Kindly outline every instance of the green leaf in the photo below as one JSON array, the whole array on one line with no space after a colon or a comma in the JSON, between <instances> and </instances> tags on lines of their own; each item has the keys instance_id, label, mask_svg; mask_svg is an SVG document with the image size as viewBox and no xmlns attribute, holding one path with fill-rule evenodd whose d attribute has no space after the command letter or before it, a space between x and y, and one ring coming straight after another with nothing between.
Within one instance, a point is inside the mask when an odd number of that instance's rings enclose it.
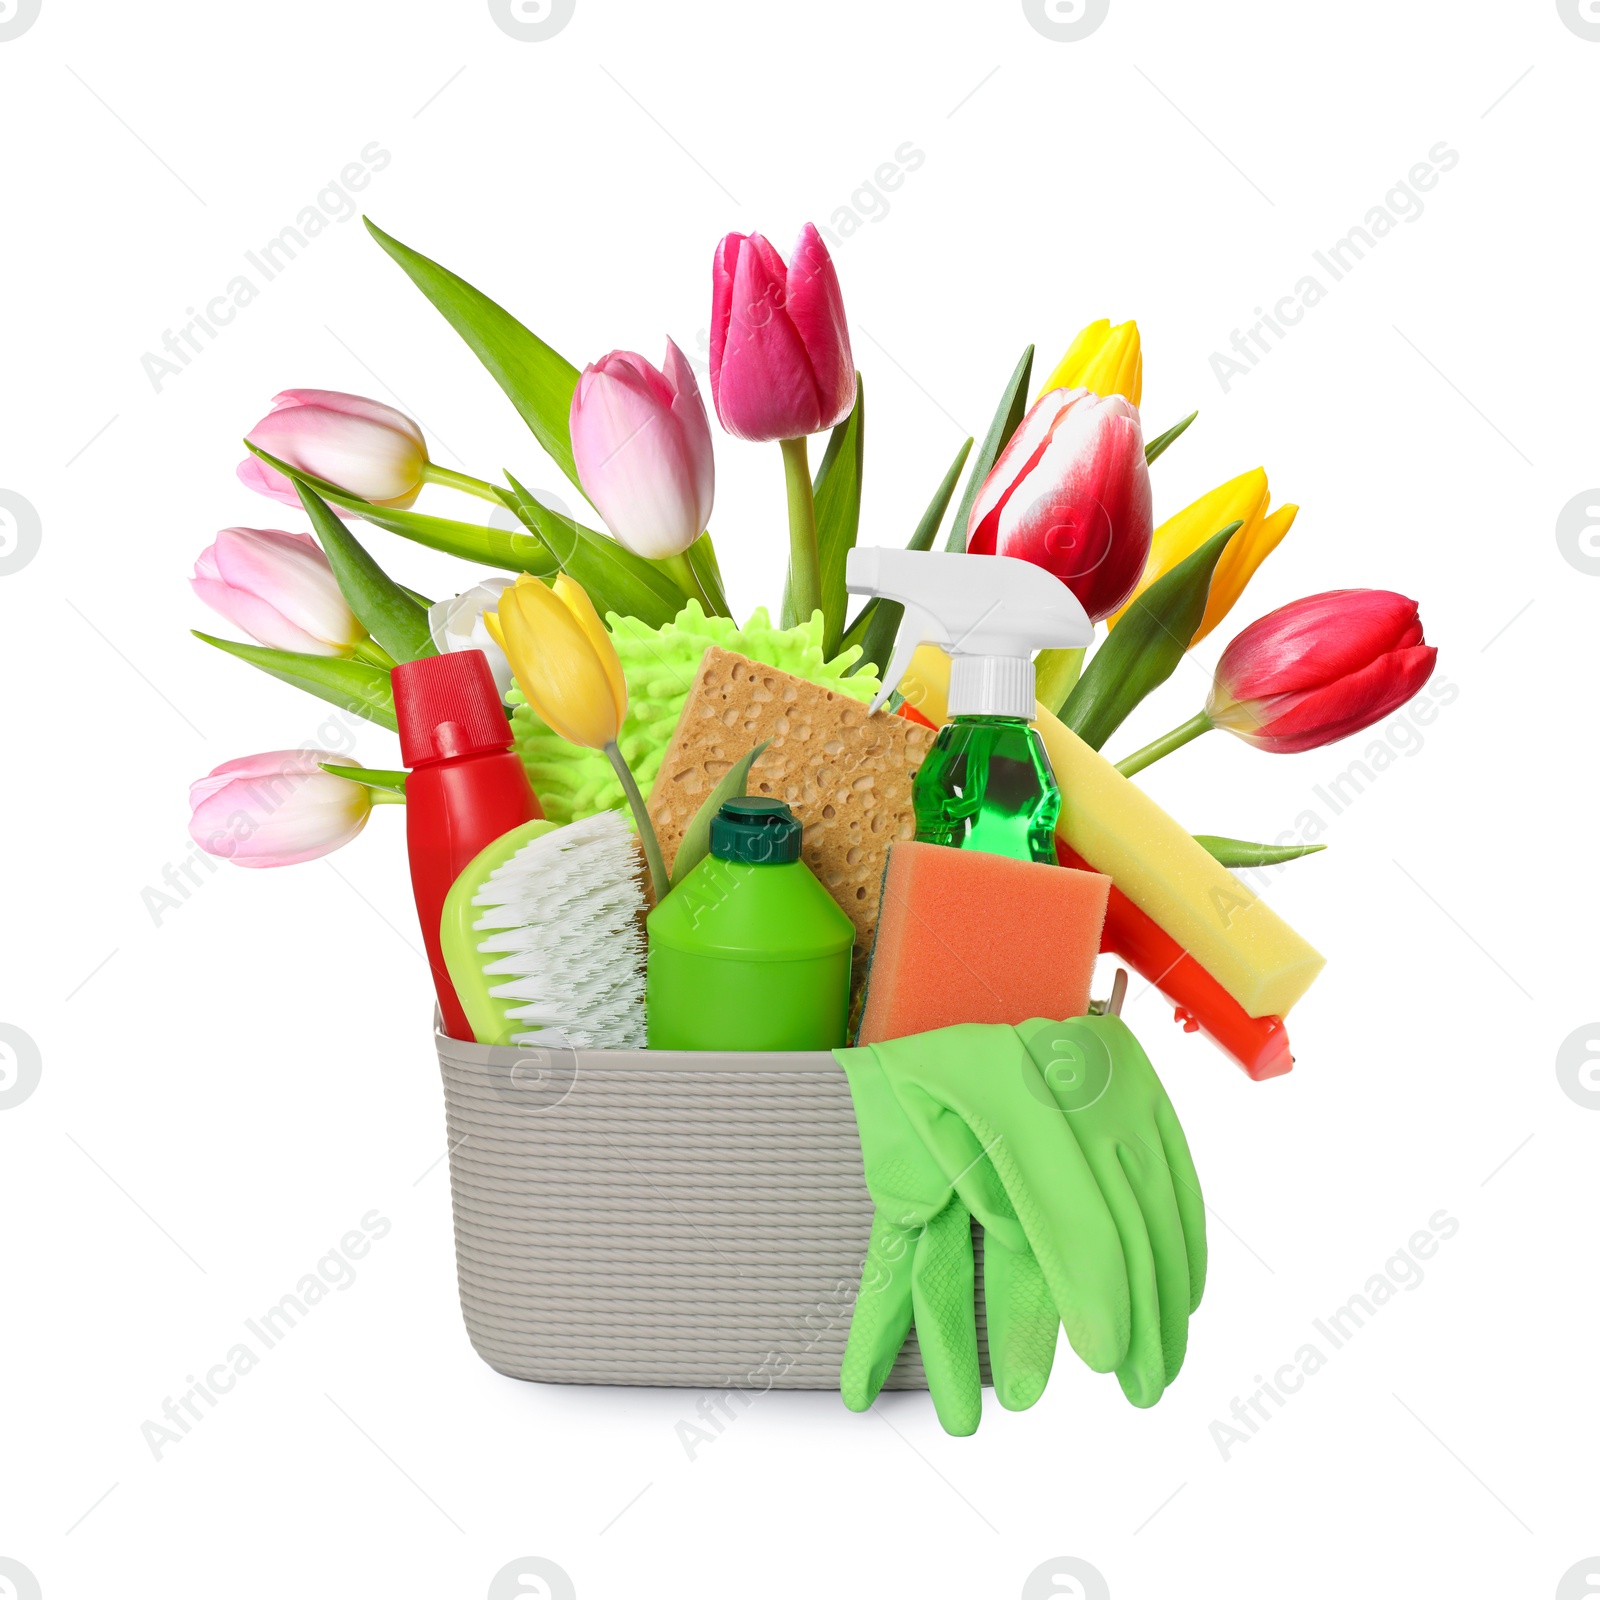
<instances>
[{"instance_id":1,"label":"green leaf","mask_svg":"<svg viewBox=\"0 0 1600 1600\"><path fill-rule=\"evenodd\" d=\"M569 433L569 410L579 376L578 370L495 302L439 264L404 245L364 217L368 231L452 325L506 393L538 441L574 485L582 489L575 467Z\"/></svg>"},{"instance_id":2,"label":"green leaf","mask_svg":"<svg viewBox=\"0 0 1600 1600\"><path fill-rule=\"evenodd\" d=\"M426 611L386 575L317 492L301 481L296 488L347 604L366 631L398 663L438 654L430 635Z\"/></svg>"},{"instance_id":3,"label":"green leaf","mask_svg":"<svg viewBox=\"0 0 1600 1600\"><path fill-rule=\"evenodd\" d=\"M325 771L361 784L369 788L403 796L405 791L407 773L403 770L377 769L325 762L319 764Z\"/></svg>"},{"instance_id":4,"label":"green leaf","mask_svg":"<svg viewBox=\"0 0 1600 1600\"><path fill-rule=\"evenodd\" d=\"M504 502L547 545L561 570L583 586L602 618L609 613L635 617L655 628L672 621L686 602L678 586L657 565L633 554L613 539L583 527L542 504L507 471L511 491L499 491Z\"/></svg>"},{"instance_id":5,"label":"green leaf","mask_svg":"<svg viewBox=\"0 0 1600 1600\"><path fill-rule=\"evenodd\" d=\"M719 564L709 531L703 532L687 552L689 563L718 614L730 618L732 614L728 604Z\"/></svg>"},{"instance_id":6,"label":"green leaf","mask_svg":"<svg viewBox=\"0 0 1600 1600\"><path fill-rule=\"evenodd\" d=\"M323 700L372 720L394 732L397 728L389 673L384 669L350 659L292 652L223 639L194 630L197 638Z\"/></svg>"},{"instance_id":7,"label":"green leaf","mask_svg":"<svg viewBox=\"0 0 1600 1600\"><path fill-rule=\"evenodd\" d=\"M858 537L864 462L864 385L858 372L855 402L849 415L832 430L825 454L813 481L821 596L824 620L823 656L831 658L838 651L848 599L845 584L846 558Z\"/></svg>"},{"instance_id":8,"label":"green leaf","mask_svg":"<svg viewBox=\"0 0 1600 1600\"><path fill-rule=\"evenodd\" d=\"M871 665L880 676L890 658L905 608L898 602L873 597L864 607L841 642L841 648L858 644L864 653L851 673ZM909 550L926 551L931 548L973 443L969 437L963 444L919 522L907 546Z\"/></svg>"},{"instance_id":9,"label":"green leaf","mask_svg":"<svg viewBox=\"0 0 1600 1600\"><path fill-rule=\"evenodd\" d=\"M1274 865L1324 850L1325 844L1306 844L1286 846L1275 846L1210 835L1195 835L1195 839L1207 853L1225 867L1234 868L1260 867Z\"/></svg>"},{"instance_id":10,"label":"green leaf","mask_svg":"<svg viewBox=\"0 0 1600 1600\"><path fill-rule=\"evenodd\" d=\"M1061 720L1097 751L1133 710L1153 690L1171 676L1203 618L1213 572L1223 550L1241 523L1235 520L1138 596L1094 655L1062 707Z\"/></svg>"},{"instance_id":11,"label":"green leaf","mask_svg":"<svg viewBox=\"0 0 1600 1600\"><path fill-rule=\"evenodd\" d=\"M726 800L746 796L749 771L771 741L763 741L733 765L716 786L688 825L675 857L670 880L674 887L708 854L711 821Z\"/></svg>"},{"instance_id":12,"label":"green leaf","mask_svg":"<svg viewBox=\"0 0 1600 1600\"><path fill-rule=\"evenodd\" d=\"M1027 411L1027 391L1031 375L1034 347L1031 343L1017 364L986 435L974 460L946 545L947 550L963 552L967 549L967 524L972 507L984 481Z\"/></svg>"},{"instance_id":13,"label":"green leaf","mask_svg":"<svg viewBox=\"0 0 1600 1600\"><path fill-rule=\"evenodd\" d=\"M418 592L403 585L398 585L402 592L407 595L410 599L426 613L435 602Z\"/></svg>"},{"instance_id":14,"label":"green leaf","mask_svg":"<svg viewBox=\"0 0 1600 1600\"><path fill-rule=\"evenodd\" d=\"M1146 465L1151 464L1171 446L1189 427L1196 419L1198 415L1197 409L1177 424L1146 444L1145 449Z\"/></svg>"},{"instance_id":15,"label":"green leaf","mask_svg":"<svg viewBox=\"0 0 1600 1600\"><path fill-rule=\"evenodd\" d=\"M506 530L431 516L404 509L376 505L344 491L336 485L294 467L245 440L246 448L263 461L295 482L309 485L325 500L377 526L419 544L476 563L516 572L526 571L543 578L557 570L554 558L536 537L524 530Z\"/></svg>"}]
</instances>

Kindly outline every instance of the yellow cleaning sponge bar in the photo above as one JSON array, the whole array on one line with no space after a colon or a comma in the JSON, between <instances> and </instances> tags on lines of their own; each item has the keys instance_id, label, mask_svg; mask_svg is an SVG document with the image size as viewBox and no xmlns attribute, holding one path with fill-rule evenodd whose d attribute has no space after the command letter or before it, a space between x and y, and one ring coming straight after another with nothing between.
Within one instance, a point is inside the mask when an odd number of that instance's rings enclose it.
<instances>
[{"instance_id":1,"label":"yellow cleaning sponge bar","mask_svg":"<svg viewBox=\"0 0 1600 1600\"><path fill-rule=\"evenodd\" d=\"M1186 950L1251 1016L1284 1015L1306 991L1325 963L1324 958L1235 876L1217 862L1148 795L1040 705L1036 722L1064 798L1057 833ZM942 653L925 646L919 650L902 686L907 699L935 724L944 721L949 665Z\"/></svg>"}]
</instances>

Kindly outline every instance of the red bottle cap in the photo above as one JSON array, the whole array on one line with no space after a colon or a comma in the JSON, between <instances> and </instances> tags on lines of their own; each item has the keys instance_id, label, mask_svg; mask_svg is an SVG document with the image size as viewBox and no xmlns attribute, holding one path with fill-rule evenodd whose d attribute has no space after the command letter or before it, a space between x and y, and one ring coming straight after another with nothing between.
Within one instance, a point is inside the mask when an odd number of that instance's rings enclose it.
<instances>
[{"instance_id":1,"label":"red bottle cap","mask_svg":"<svg viewBox=\"0 0 1600 1600\"><path fill-rule=\"evenodd\" d=\"M435 761L506 750L512 745L511 729L484 652L473 649L419 659L396 666L391 674L403 765L409 769Z\"/></svg>"}]
</instances>

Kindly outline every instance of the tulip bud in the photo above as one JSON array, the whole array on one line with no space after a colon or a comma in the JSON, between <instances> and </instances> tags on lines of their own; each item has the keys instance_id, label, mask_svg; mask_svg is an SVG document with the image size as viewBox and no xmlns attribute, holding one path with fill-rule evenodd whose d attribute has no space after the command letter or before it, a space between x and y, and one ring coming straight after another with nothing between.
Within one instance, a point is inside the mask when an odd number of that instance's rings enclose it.
<instances>
[{"instance_id":1,"label":"tulip bud","mask_svg":"<svg viewBox=\"0 0 1600 1600\"><path fill-rule=\"evenodd\" d=\"M198 557L190 586L205 603L265 646L319 655L346 656L367 636L343 598L324 552L309 535L275 530L237 527L220 530L214 542Z\"/></svg>"},{"instance_id":2,"label":"tulip bud","mask_svg":"<svg viewBox=\"0 0 1600 1600\"><path fill-rule=\"evenodd\" d=\"M562 573L551 588L525 573L501 597L496 611L483 613L486 626L507 657L517 683L535 713L561 738L585 748L603 749L614 743L627 709L627 688L617 653L584 588Z\"/></svg>"},{"instance_id":3,"label":"tulip bud","mask_svg":"<svg viewBox=\"0 0 1600 1600\"><path fill-rule=\"evenodd\" d=\"M1194 645L1207 636L1231 610L1256 570L1283 539L1295 521L1299 507L1290 503L1269 514L1270 494L1266 472L1259 467L1221 485L1169 519L1154 531L1147 566L1127 604L1179 564L1219 531L1236 521L1242 525L1225 546L1214 570L1204 615L1190 642ZM1114 629L1126 612L1126 605L1111 617L1108 626Z\"/></svg>"},{"instance_id":4,"label":"tulip bud","mask_svg":"<svg viewBox=\"0 0 1600 1600\"><path fill-rule=\"evenodd\" d=\"M1327 745L1369 726L1409 700L1431 676L1438 651L1425 644L1416 602L1394 592L1360 589L1328 592L1292 602L1249 625L1229 644L1218 663L1206 713L1210 721L1259 748L1284 754Z\"/></svg>"},{"instance_id":5,"label":"tulip bud","mask_svg":"<svg viewBox=\"0 0 1600 1600\"><path fill-rule=\"evenodd\" d=\"M322 751L288 750L251 755L225 763L190 786L190 835L203 850L244 867L261 868L294 864L327 855L347 843L364 827L372 806L371 792L362 784L322 771L321 761L351 763L341 754Z\"/></svg>"},{"instance_id":6,"label":"tulip bud","mask_svg":"<svg viewBox=\"0 0 1600 1600\"><path fill-rule=\"evenodd\" d=\"M334 391L295 388L275 396L272 411L247 434L247 441L298 469L376 504L410 506L420 491L428 456L421 428L400 411L370 399ZM246 486L297 508L301 502L292 481L253 455L237 467L238 476Z\"/></svg>"},{"instance_id":7,"label":"tulip bud","mask_svg":"<svg viewBox=\"0 0 1600 1600\"><path fill-rule=\"evenodd\" d=\"M1051 389L1036 401L999 457L974 502L968 524L968 552L1019 557L1049 570L1073 591L1093 621L1105 616L1127 600L1146 564L1152 531L1152 498L1138 410L1123 396L1100 397L1087 391Z\"/></svg>"},{"instance_id":8,"label":"tulip bud","mask_svg":"<svg viewBox=\"0 0 1600 1600\"><path fill-rule=\"evenodd\" d=\"M748 440L769 441L799 438L833 427L852 410L857 382L842 297L833 263L814 226L808 223L802 230L788 266L762 235L729 233L718 248L713 263L713 303L710 336L711 388L719 420L729 433Z\"/></svg>"},{"instance_id":9,"label":"tulip bud","mask_svg":"<svg viewBox=\"0 0 1600 1600\"><path fill-rule=\"evenodd\" d=\"M664 561L687 550L709 523L713 500L714 468L709 424L692 369L674 342L668 341L663 371L633 352L614 351L583 370L569 410L573 455L581 485L615 538L637 556Z\"/></svg>"},{"instance_id":10,"label":"tulip bud","mask_svg":"<svg viewBox=\"0 0 1600 1600\"><path fill-rule=\"evenodd\" d=\"M427 612L431 640L440 654L475 649L484 653L502 700L513 683L513 674L504 652L489 632L485 617L494 609L513 580L508 577L489 577L457 596L435 602Z\"/></svg>"},{"instance_id":11,"label":"tulip bud","mask_svg":"<svg viewBox=\"0 0 1600 1600\"><path fill-rule=\"evenodd\" d=\"M1108 319L1102 319L1088 325L1079 332L1041 390L1084 388L1099 396L1121 395L1136 407L1142 405L1142 348L1137 324L1131 320L1113 328Z\"/></svg>"}]
</instances>

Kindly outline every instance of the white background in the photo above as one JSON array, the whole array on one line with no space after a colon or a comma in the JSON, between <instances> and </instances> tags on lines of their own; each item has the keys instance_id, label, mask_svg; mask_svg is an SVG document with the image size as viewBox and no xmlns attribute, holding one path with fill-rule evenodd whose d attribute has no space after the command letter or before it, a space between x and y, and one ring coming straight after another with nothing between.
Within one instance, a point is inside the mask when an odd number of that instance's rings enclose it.
<instances>
[{"instance_id":1,"label":"white background","mask_svg":"<svg viewBox=\"0 0 1600 1600\"><path fill-rule=\"evenodd\" d=\"M4 1022L37 1042L40 1085L0 1115L4 1397L0 1417L0 1555L29 1569L44 1596L479 1595L517 1557L558 1562L580 1594L1012 1596L1057 1556L1092 1563L1113 1596L1554 1595L1572 1564L1596 1555L1594 1179L1600 1095L1558 1083L1557 1048L1594 1018L1595 575L1561 556L1558 513L1596 481L1594 119L1600 52L1548 0L1325 7L1118 0L1091 38L1053 42L1018 5L669 6L584 0L557 37L520 43L481 4L120 5L47 0L33 26L0 43L0 145L5 151L0 485L37 509L39 554L0 580L6 696ZM1151 792L1194 830L1269 839L1318 809L1330 849L1279 873L1268 897L1330 960L1292 1020L1295 1073L1258 1086L1144 995L1131 1013L1184 1119L1213 1211L1211 1276L1182 1377L1149 1414L1063 1353L1042 1404L949 1440L921 1395L858 1418L829 1395L769 1395L690 1461L674 1432L692 1393L541 1388L498 1377L471 1352L456 1303L440 1093L397 811L330 860L272 874L224 867L157 921L143 895L187 857L186 783L234 755L336 738L370 764L395 765L395 742L203 648L185 630L215 626L184 580L219 526L304 524L236 484L240 435L292 384L367 392L415 412L446 465L561 484L474 358L351 219L328 230L159 393L140 362L374 140L393 158L357 198L385 229L461 271L580 364L613 347L703 349L712 247L725 230L762 228L786 251L802 221L878 205L859 185L909 140L926 159L835 252L869 398L863 542L902 543L963 434L981 431L1024 343L1046 364L1090 317L1139 319L1151 434L1199 405L1198 425L1153 471L1159 516L1258 462L1302 516L1228 622L1112 742L1116 756L1191 714L1225 638L1271 605L1333 586L1387 586L1416 597L1456 697L1339 817L1315 797L1370 741L1280 759L1214 735L1149 772ZM158 1462L140 1429L373 1208L393 1224L359 1271ZM1460 162L1286 340L1225 394L1208 363L1443 140ZM1225 1461L1210 1429L1443 1208L1460 1229L1284 1409ZM717 534L737 610L777 598L784 542L778 451L718 437ZM467 581L454 563L391 540L377 548L400 578L435 594ZM1085 1592L1047 1569L1027 1594Z\"/></svg>"}]
</instances>

